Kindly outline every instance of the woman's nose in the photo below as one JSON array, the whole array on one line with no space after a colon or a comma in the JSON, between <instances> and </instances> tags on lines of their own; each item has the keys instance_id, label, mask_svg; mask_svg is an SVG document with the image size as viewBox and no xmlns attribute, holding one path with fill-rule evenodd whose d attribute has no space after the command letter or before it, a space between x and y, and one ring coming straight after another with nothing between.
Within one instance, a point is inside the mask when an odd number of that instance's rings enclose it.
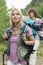
<instances>
[{"instance_id":1,"label":"woman's nose","mask_svg":"<svg viewBox=\"0 0 43 65\"><path fill-rule=\"evenodd\" d=\"M15 13L14 17L18 16L16 15Z\"/></svg>"}]
</instances>

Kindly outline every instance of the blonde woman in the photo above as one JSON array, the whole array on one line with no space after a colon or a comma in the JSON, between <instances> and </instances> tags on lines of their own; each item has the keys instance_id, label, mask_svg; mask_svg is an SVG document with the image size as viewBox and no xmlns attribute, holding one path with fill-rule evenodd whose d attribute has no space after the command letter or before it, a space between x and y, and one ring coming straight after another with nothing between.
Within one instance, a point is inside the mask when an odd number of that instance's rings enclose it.
<instances>
[{"instance_id":1,"label":"blonde woman","mask_svg":"<svg viewBox=\"0 0 43 65\"><path fill-rule=\"evenodd\" d=\"M23 22L22 17L22 13L19 9L15 8L13 9L12 9L10 17L10 24L12 28L12 34L10 38L10 53L8 57L7 65L22 65L20 64L26 65L26 61L24 59L23 62L20 62L17 51L18 49L17 43L18 37L18 35L20 31L20 26L21 26ZM34 43L34 38L32 34L32 31L30 27L28 27L27 30L27 35L29 39L28 41L25 41L26 45L34 45L35 41ZM5 32L4 39L7 38L8 38L7 32L6 34ZM21 36L24 40L26 36L24 34Z\"/></svg>"}]
</instances>

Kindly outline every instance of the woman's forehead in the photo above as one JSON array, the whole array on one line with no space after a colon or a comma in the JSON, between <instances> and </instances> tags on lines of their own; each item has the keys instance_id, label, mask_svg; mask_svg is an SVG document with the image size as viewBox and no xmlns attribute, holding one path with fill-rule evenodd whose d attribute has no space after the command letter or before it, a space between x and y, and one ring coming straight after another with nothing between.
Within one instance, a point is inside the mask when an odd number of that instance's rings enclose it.
<instances>
[{"instance_id":1,"label":"woman's forehead","mask_svg":"<svg viewBox=\"0 0 43 65\"><path fill-rule=\"evenodd\" d=\"M16 9L15 8L12 12L12 13L16 12L20 14L20 12Z\"/></svg>"},{"instance_id":2,"label":"woman's forehead","mask_svg":"<svg viewBox=\"0 0 43 65\"><path fill-rule=\"evenodd\" d=\"M11 12L11 14L15 13L15 11L20 14L21 18L22 17L22 13L20 9L13 9Z\"/></svg>"}]
</instances>

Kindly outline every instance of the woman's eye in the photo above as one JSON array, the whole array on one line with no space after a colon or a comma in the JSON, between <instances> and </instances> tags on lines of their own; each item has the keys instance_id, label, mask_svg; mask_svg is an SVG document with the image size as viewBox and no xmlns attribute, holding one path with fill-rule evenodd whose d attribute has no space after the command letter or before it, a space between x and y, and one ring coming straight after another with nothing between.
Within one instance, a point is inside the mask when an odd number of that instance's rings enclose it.
<instances>
[{"instance_id":1,"label":"woman's eye","mask_svg":"<svg viewBox=\"0 0 43 65\"><path fill-rule=\"evenodd\" d=\"M15 13L17 14L12 14L12 16L17 15L19 15L19 13Z\"/></svg>"},{"instance_id":2,"label":"woman's eye","mask_svg":"<svg viewBox=\"0 0 43 65\"><path fill-rule=\"evenodd\" d=\"M15 14L12 14L13 17Z\"/></svg>"},{"instance_id":3,"label":"woman's eye","mask_svg":"<svg viewBox=\"0 0 43 65\"><path fill-rule=\"evenodd\" d=\"M19 15L19 13L15 14L18 15Z\"/></svg>"}]
</instances>

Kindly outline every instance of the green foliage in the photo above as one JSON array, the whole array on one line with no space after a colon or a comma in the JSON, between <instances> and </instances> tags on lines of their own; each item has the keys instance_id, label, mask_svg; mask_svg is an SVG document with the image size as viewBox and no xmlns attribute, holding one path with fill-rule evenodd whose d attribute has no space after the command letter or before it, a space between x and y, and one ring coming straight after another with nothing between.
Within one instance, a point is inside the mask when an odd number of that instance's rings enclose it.
<instances>
[{"instance_id":1,"label":"green foliage","mask_svg":"<svg viewBox=\"0 0 43 65\"><path fill-rule=\"evenodd\" d=\"M27 16L27 14L26 9L21 9L21 10L23 14L23 15Z\"/></svg>"},{"instance_id":2,"label":"green foliage","mask_svg":"<svg viewBox=\"0 0 43 65\"><path fill-rule=\"evenodd\" d=\"M31 6L35 6L38 5L43 2L43 0L32 0L31 4L30 2Z\"/></svg>"},{"instance_id":3,"label":"green foliage","mask_svg":"<svg viewBox=\"0 0 43 65\"><path fill-rule=\"evenodd\" d=\"M37 9L41 17L42 16L43 18L43 4L42 2L39 6L38 8L37 6Z\"/></svg>"},{"instance_id":4,"label":"green foliage","mask_svg":"<svg viewBox=\"0 0 43 65\"><path fill-rule=\"evenodd\" d=\"M30 4L27 5L25 9L28 10L30 8L36 8L38 12L38 17L42 18L43 16L43 0L32 0Z\"/></svg>"},{"instance_id":5,"label":"green foliage","mask_svg":"<svg viewBox=\"0 0 43 65\"><path fill-rule=\"evenodd\" d=\"M3 40L3 36L5 29L9 24L9 16L6 5L5 0L0 0L0 43L1 43L5 42Z\"/></svg>"},{"instance_id":6,"label":"green foliage","mask_svg":"<svg viewBox=\"0 0 43 65\"><path fill-rule=\"evenodd\" d=\"M43 57L43 41L41 41L40 44L40 46L39 46L37 54L38 58L39 58Z\"/></svg>"}]
</instances>

